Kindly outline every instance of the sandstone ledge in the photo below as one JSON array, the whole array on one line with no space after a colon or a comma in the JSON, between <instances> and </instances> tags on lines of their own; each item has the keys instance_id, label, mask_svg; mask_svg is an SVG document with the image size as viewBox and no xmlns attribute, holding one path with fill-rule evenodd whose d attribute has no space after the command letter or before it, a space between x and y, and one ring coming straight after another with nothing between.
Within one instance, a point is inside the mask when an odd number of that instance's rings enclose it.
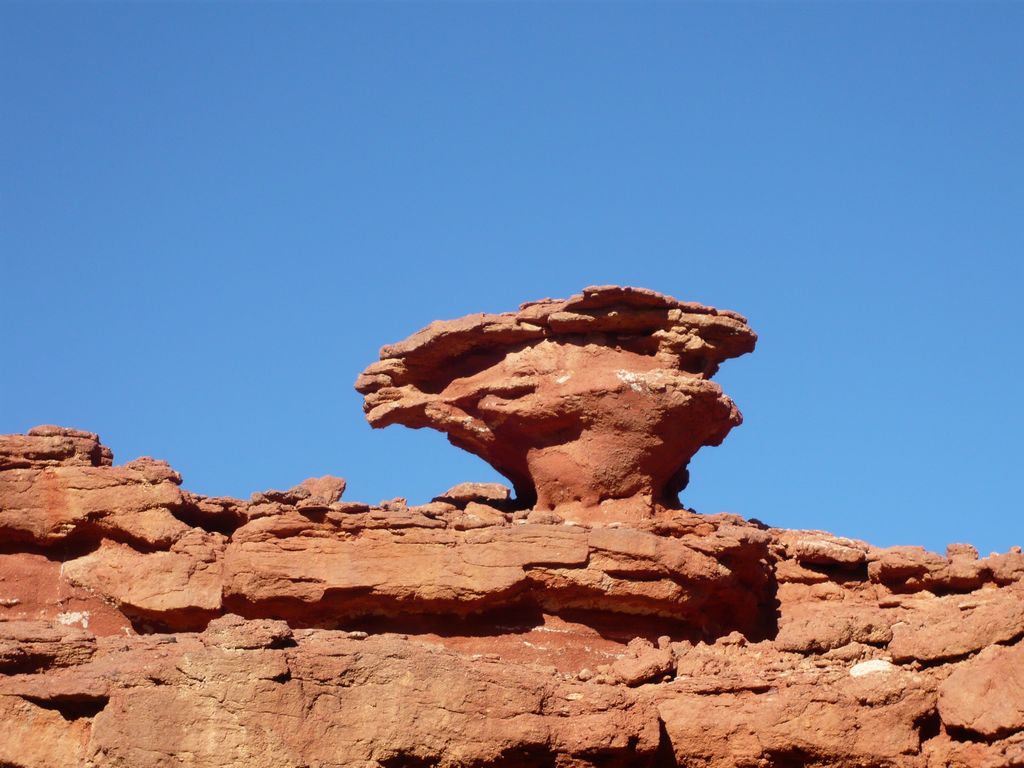
<instances>
[{"instance_id":1,"label":"sandstone ledge","mask_svg":"<svg viewBox=\"0 0 1024 768\"><path fill-rule=\"evenodd\" d=\"M822 532L773 529L730 515L699 515L681 508L646 521L574 523L549 510L515 509L500 488L463 486L416 507L397 499L377 506L340 501L344 481L326 477L247 500L205 497L180 489L181 478L163 462L145 459L117 466L93 434L47 427L43 433L0 437L0 456L16 456L0 473L0 704L6 727L0 735L0 764L19 766L402 766L797 766L1014 766L1024 760L1024 699L1018 673L1024 645L1024 558L1019 549L985 558L963 545L940 555L913 548L882 549Z\"/></svg>"}]
</instances>

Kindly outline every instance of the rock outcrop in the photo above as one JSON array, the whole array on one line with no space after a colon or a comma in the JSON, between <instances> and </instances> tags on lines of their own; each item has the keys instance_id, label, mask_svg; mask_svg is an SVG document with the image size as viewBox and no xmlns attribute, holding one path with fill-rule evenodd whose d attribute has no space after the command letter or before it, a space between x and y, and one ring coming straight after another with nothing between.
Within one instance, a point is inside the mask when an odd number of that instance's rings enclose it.
<instances>
[{"instance_id":1,"label":"rock outcrop","mask_svg":"<svg viewBox=\"0 0 1024 768\"><path fill-rule=\"evenodd\" d=\"M169 465L146 457L119 466L94 434L54 426L0 437L0 739L0 767L53 768L492 766L632 766L708 768L1007 768L1024 765L1024 558L1019 547L983 558L970 546L953 544L943 556L912 547L883 548L817 531L781 530L730 514L699 515L671 499L691 450L721 438L738 419L733 405L706 379L720 360L750 349L754 337L737 316L629 289L589 289L573 300L528 305L519 313L436 326L385 352L382 366L361 378L372 422L442 427L462 442L450 419L478 418L492 436L472 446L509 472L517 493L497 484L461 484L418 506L399 499L373 505L343 501L344 480L325 476L242 500L189 493ZM580 450L590 463L563 481L530 463L530 452L558 449L566 462ZM622 380L617 372L667 371L663 390ZM602 463L621 461L642 476L633 486L601 471ZM656 432L677 422L689 435L644 444L643 423ZM619 454L603 443L618 425L635 436ZM584 382L570 395L549 392L565 374ZM558 412L572 428L547 430L542 411Z\"/></svg>"},{"instance_id":2,"label":"rock outcrop","mask_svg":"<svg viewBox=\"0 0 1024 768\"><path fill-rule=\"evenodd\" d=\"M567 300L545 300L524 304L517 313L475 315L451 321L435 322L404 341L382 348L380 361L368 367L355 383L364 396L367 419L376 428L398 423L415 428L428 427L445 432L452 443L482 457L511 481L521 504L579 521L643 519L664 506L677 507L676 493L686 484L686 464L702 445L718 445L742 418L734 403L710 379L724 360L752 351L757 338L741 315L675 299L647 290L608 286L588 288Z\"/></svg>"}]
</instances>

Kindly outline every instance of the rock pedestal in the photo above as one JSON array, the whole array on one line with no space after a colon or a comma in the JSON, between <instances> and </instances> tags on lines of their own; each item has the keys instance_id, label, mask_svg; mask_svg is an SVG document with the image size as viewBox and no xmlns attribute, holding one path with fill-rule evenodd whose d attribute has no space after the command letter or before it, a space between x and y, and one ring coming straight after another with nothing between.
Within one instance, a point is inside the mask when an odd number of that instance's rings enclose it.
<instances>
[{"instance_id":1,"label":"rock pedestal","mask_svg":"<svg viewBox=\"0 0 1024 768\"><path fill-rule=\"evenodd\" d=\"M742 316L644 290L606 286L589 288L567 300L544 300L523 305L518 313L468 316L459 320L436 322L402 342L382 348L381 359L361 374L355 386L364 395L367 418L375 428L395 423L444 431L452 443L478 455L511 480L521 506L552 511L574 521L641 519L678 506L677 493L686 483L686 465L701 446L719 444L742 419L736 406L710 379L724 360L753 350L756 338Z\"/></svg>"}]
</instances>

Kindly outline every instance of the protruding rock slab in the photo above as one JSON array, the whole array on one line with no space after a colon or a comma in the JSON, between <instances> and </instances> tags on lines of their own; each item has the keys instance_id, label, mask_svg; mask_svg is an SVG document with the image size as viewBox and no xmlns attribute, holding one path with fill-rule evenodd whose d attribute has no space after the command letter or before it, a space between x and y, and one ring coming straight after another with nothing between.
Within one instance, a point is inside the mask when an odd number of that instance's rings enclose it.
<instances>
[{"instance_id":1,"label":"protruding rock slab","mask_svg":"<svg viewBox=\"0 0 1024 768\"><path fill-rule=\"evenodd\" d=\"M771 624L771 583L767 560L767 536L756 528L725 524L709 534L664 537L638 530L549 525L493 523L468 530L450 529L406 527L399 530L355 530L356 535L331 535L331 526L282 516L254 521L235 533L225 552L223 593L226 605L237 612L285 616L300 624L373 616L466 614L517 606L538 606L554 612L588 610L657 617L717 634L736 629L762 636Z\"/></svg>"},{"instance_id":2,"label":"protruding rock slab","mask_svg":"<svg viewBox=\"0 0 1024 768\"><path fill-rule=\"evenodd\" d=\"M0 470L0 535L9 541L15 540L47 546L105 536L152 547L167 546L188 531L189 527L174 516L172 510L182 506L183 499L178 485L182 479L165 463L147 459L140 459L118 467L82 465L72 458L64 465Z\"/></svg>"},{"instance_id":3,"label":"protruding rock slab","mask_svg":"<svg viewBox=\"0 0 1024 768\"><path fill-rule=\"evenodd\" d=\"M128 618L145 626L184 629L200 628L220 612L223 579L222 566L224 539L219 534L190 529L189 533L173 544L169 551L141 553L127 545L109 541L105 542L95 551L64 563L62 576L72 585L87 589L115 606Z\"/></svg>"},{"instance_id":4,"label":"protruding rock slab","mask_svg":"<svg viewBox=\"0 0 1024 768\"><path fill-rule=\"evenodd\" d=\"M757 338L741 316L639 289L606 286L589 288L567 300L545 300L524 305L518 313L473 316L434 323L400 343L382 349L380 362L368 366L355 385L364 396L368 421L376 428L396 423L416 428L429 427L445 432L452 443L484 458L514 484L520 504L556 511L564 518L582 521L612 521L648 517L658 505L674 505L677 492L686 484L686 465L703 445L718 445L742 418L735 405L710 378L723 360L752 351Z\"/></svg>"}]
</instances>

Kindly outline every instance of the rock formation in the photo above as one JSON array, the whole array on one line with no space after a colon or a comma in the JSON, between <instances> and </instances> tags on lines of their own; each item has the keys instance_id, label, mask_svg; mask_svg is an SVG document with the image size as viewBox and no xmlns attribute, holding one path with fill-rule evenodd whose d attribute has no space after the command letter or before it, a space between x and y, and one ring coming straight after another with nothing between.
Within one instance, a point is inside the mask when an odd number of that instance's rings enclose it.
<instances>
[{"instance_id":1,"label":"rock formation","mask_svg":"<svg viewBox=\"0 0 1024 768\"><path fill-rule=\"evenodd\" d=\"M710 379L724 360L752 351L757 338L740 315L678 300L647 290L608 286L588 288L567 300L545 300L524 304L517 314L481 315L434 323L400 343L382 348L380 361L365 369L355 386L364 395L367 418L375 428L397 423L416 428L429 427L445 432L452 443L482 457L512 482L521 505L555 511L569 520L586 521L643 518L664 505L677 506L676 494L686 483L686 464L702 445L718 445L740 420L739 410Z\"/></svg>"},{"instance_id":2,"label":"rock formation","mask_svg":"<svg viewBox=\"0 0 1024 768\"><path fill-rule=\"evenodd\" d=\"M687 460L701 445L717 443L739 419L733 404L708 379L721 360L751 350L755 338L741 318L644 291L600 288L568 300L527 305L516 315L483 316L432 326L385 353L360 379L371 423L436 427L493 462L516 486L464 483L419 506L397 499L374 506L341 500L345 481L327 476L242 500L189 493L167 463L144 457L118 466L95 434L53 426L0 437L0 757L0 767L54 768L490 766L631 766L707 768L1007 768L1024 765L1024 559L1020 548L982 558L968 545L952 545L943 556L912 547L881 548L822 532L781 530L728 514L700 515L674 501Z\"/></svg>"}]
</instances>

